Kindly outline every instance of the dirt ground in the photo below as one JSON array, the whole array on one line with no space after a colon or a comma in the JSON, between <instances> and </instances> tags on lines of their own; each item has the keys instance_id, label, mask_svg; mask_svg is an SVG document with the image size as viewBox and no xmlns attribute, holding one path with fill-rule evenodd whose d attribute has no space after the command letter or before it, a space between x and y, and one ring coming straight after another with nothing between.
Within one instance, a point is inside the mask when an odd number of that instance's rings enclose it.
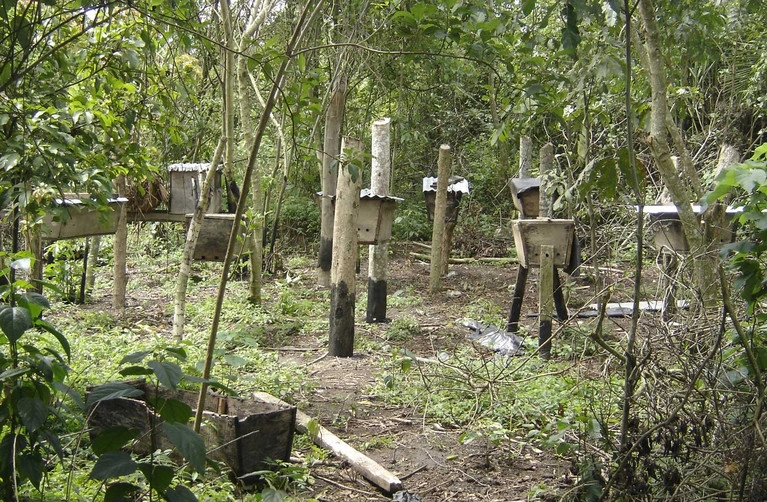
<instances>
[{"instance_id":1,"label":"dirt ground","mask_svg":"<svg viewBox=\"0 0 767 502\"><path fill-rule=\"evenodd\" d=\"M534 493L538 500L556 499L560 490L572 482L569 463L553 454L522 443L514 445L513 452L503 448L489 448L482 439L464 445L458 440L462 430L452 430L431 422L410 408L399 408L380 402L363 392L379 377L380 367L376 357L387 357L358 350L351 359L323 357L326 348L306 346L280 352L282 359L309 365L309 373L318 386L313 393L306 396L301 410L354 446L374 443L376 437L385 436L394 440L363 452L402 480L405 491L419 496L424 502L463 501L508 501L529 500ZM402 248L396 250L389 263L388 295L412 287L424 300L416 307L388 307L387 318L417 317L421 333L403 342L404 347L420 357L433 357L442 349L451 349L457 344L469 344L468 331L455 322L464 316L467 305L477 298L498 306L507 316L517 269L517 264L452 264L439 292L429 293L429 263L412 256L414 249ZM316 481L312 496L324 501L351 500L385 500L391 497L363 479L343 462L335 460L311 468ZM527 344L537 344L536 319L530 315L537 312L536 270L532 269L527 284L521 323L529 328ZM357 318L355 333L375 337L386 329L386 325L365 323L363 318ZM366 289L366 265L363 258L357 293Z\"/></svg>"},{"instance_id":2,"label":"dirt ground","mask_svg":"<svg viewBox=\"0 0 767 502\"><path fill-rule=\"evenodd\" d=\"M392 355L356 350L353 358L326 357L326 344L320 343L324 336L292 336L290 346L277 348L281 359L305 366L316 387L301 398L299 409L351 445L366 454L401 480L405 491L419 498L411 498L398 494L394 500L434 502L556 500L574 483L569 461L521 441L501 447L489 447L482 438L465 444L458 440L462 431L430 421L412 407L396 407L364 393L380 377L381 359ZM387 316L393 320L404 317L418 319L419 333L398 343L419 357L432 358L442 349L450 350L461 344L469 344L469 331L455 321L466 317L467 306L479 299L507 315L517 272L516 263L479 262L452 264L439 292L429 293L429 263L415 256L424 250L404 245L393 249L389 264L388 291L390 298L402 289L423 298L417 306L388 306ZM315 482L300 498L324 501L362 501L391 500L394 494L384 492L358 474L344 461L331 455L326 460L309 466ZM533 315L538 311L537 270L530 269L520 323L527 328L525 344L537 346L537 321ZM354 332L371 338L382 337L388 324L367 324L359 313ZM301 279L303 287L316 288L316 275L312 269L286 271ZM364 256L358 278L358 300L367 287L367 264ZM138 292L129 292L128 304L147 304L147 298L130 297ZM293 455L300 462L307 453L294 448ZM155 303L142 312L147 315L158 308ZM583 283L577 289L589 289Z\"/></svg>"}]
</instances>

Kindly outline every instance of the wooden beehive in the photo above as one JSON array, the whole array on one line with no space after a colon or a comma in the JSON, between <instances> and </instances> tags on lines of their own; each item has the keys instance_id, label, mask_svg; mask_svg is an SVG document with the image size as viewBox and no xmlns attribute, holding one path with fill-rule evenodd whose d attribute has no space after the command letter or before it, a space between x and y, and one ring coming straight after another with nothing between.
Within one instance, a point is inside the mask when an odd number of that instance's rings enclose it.
<instances>
[{"instance_id":1,"label":"wooden beehive","mask_svg":"<svg viewBox=\"0 0 767 502\"><path fill-rule=\"evenodd\" d=\"M218 213L216 214L206 214L202 223L194 251L193 259L200 261L223 261L225 257L228 243L234 221L235 214ZM247 238L247 226L245 221L240 226L240 232L237 239L237 246L235 250L235 257L251 250L250 242ZM191 221L193 214L186 214L187 229Z\"/></svg>"},{"instance_id":2,"label":"wooden beehive","mask_svg":"<svg viewBox=\"0 0 767 502\"><path fill-rule=\"evenodd\" d=\"M523 218L535 218L539 216L540 210L540 188L541 182L539 178L514 178L509 181L509 185L512 193L512 197L514 205L521 214Z\"/></svg>"},{"instance_id":3,"label":"wooden beehive","mask_svg":"<svg viewBox=\"0 0 767 502\"><path fill-rule=\"evenodd\" d=\"M357 227L358 244L376 244L390 241L395 210L397 203L403 199L395 197L371 195L369 189L365 189L361 191L357 222Z\"/></svg>"},{"instance_id":4,"label":"wooden beehive","mask_svg":"<svg viewBox=\"0 0 767 502\"><path fill-rule=\"evenodd\" d=\"M564 267L569 266L574 235L575 224L573 219L548 219L539 218L535 219L512 220L512 228L515 244L520 265L527 268L540 266L540 249L542 245L552 245L554 249L554 267Z\"/></svg>"},{"instance_id":5,"label":"wooden beehive","mask_svg":"<svg viewBox=\"0 0 767 502\"><path fill-rule=\"evenodd\" d=\"M667 250L679 253L686 253L690 251L690 247L683 230L677 207L673 205L648 205L643 208L644 212L649 215L650 227L653 232L654 247L659 250ZM732 227L717 229L717 235L721 245L731 242L734 236ZM692 209L696 214L700 223L702 208L698 205L693 205ZM733 215L736 210L728 208L727 214Z\"/></svg>"},{"instance_id":6,"label":"wooden beehive","mask_svg":"<svg viewBox=\"0 0 767 502\"><path fill-rule=\"evenodd\" d=\"M179 163L168 165L169 189L169 213L183 215L194 212L199 200L201 187L210 166L204 163ZM210 190L208 212L217 213L221 211L222 197L221 166L216 171Z\"/></svg>"},{"instance_id":7,"label":"wooden beehive","mask_svg":"<svg viewBox=\"0 0 767 502\"><path fill-rule=\"evenodd\" d=\"M205 442L209 458L226 464L232 472L246 484L252 484L256 477L248 475L256 471L270 469L269 460L289 461L295 428L296 408L281 404L223 396L210 393L206 398L201 434ZM101 432L113 427L120 426L139 431L138 440L130 447L134 454L143 455L151 453L155 448L172 449L172 444L164 435L160 426L162 420L147 404L148 399L174 399L185 403L194 409L197 405L198 393L186 390L173 390L144 383L132 382L134 386L144 392L141 398L120 398L100 401L89 411L88 420L91 439L95 439Z\"/></svg>"},{"instance_id":8,"label":"wooden beehive","mask_svg":"<svg viewBox=\"0 0 767 502\"><path fill-rule=\"evenodd\" d=\"M445 222L457 222L462 194L469 194L469 182L465 178L458 176L453 176L448 181L445 218ZM433 221L435 207L437 179L436 177L425 177L423 180L423 189L427 210L427 216L429 222Z\"/></svg>"},{"instance_id":9,"label":"wooden beehive","mask_svg":"<svg viewBox=\"0 0 767 502\"><path fill-rule=\"evenodd\" d=\"M121 197L108 199L109 208L105 209L85 203L87 196L83 197L74 194L70 194L61 199L56 199L55 203L57 207L44 216L40 233L43 240L56 240L101 235L114 234L119 220L121 206L129 201Z\"/></svg>"}]
</instances>

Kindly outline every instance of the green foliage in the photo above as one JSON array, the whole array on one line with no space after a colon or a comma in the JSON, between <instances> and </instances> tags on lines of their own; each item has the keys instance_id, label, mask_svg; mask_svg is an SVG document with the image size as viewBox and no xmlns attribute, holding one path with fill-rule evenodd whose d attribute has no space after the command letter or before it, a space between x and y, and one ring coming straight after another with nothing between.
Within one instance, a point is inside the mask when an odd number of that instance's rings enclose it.
<instances>
[{"instance_id":1,"label":"green foliage","mask_svg":"<svg viewBox=\"0 0 767 502\"><path fill-rule=\"evenodd\" d=\"M124 449L137 439L139 431L118 425L104 429L93 441L93 451L99 457L90 472L91 478L106 484L105 501L122 500L126 495L143 493L147 490L169 500L198 500L188 488L180 484L173 485L177 467L160 463L151 454L148 460L136 457ZM162 436L168 439L175 449L197 473L204 474L206 466L206 449L202 437L187 425L193 416L191 407L179 399L162 397L159 393L147 392L133 384L122 382L112 382L95 387L89 396L86 405L92 408L113 399L128 398L143 398L157 416L155 427L160 427ZM176 390L183 380L200 381L198 378L183 374L181 367L176 363L186 361L186 350L178 348L167 348L155 354L150 351L135 352L124 357L120 363L126 365L120 373L125 377L147 376L152 378L158 387ZM133 480L134 475L139 475L143 482ZM154 354L156 358L146 360Z\"/></svg>"},{"instance_id":2,"label":"green foliage","mask_svg":"<svg viewBox=\"0 0 767 502\"><path fill-rule=\"evenodd\" d=\"M57 407L60 395L69 395L79 401L75 393L64 383L69 371L67 363L71 355L68 339L43 318L43 312L51 306L44 296L35 292L23 292L31 285L14 277L16 273L30 272L30 257L3 255L1 261L12 260L0 273L9 282L0 288L0 296L5 303L0 306L0 381L2 385L2 402L0 408L0 483L4 500L18 500L18 483L28 481L39 491L49 462L63 461L61 438L56 432L63 428L62 416L58 414ZM52 335L55 345L41 333Z\"/></svg>"}]
</instances>

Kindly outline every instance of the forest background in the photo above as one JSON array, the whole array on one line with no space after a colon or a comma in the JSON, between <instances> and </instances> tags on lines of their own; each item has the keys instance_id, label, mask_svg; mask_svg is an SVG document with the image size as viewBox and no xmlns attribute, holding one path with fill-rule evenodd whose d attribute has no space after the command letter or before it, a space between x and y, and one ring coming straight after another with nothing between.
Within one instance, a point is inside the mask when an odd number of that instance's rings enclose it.
<instances>
[{"instance_id":1,"label":"forest background","mask_svg":"<svg viewBox=\"0 0 767 502\"><path fill-rule=\"evenodd\" d=\"M518 174L520 138L530 138L535 147L554 144L556 171L545 181L557 193L556 214L578 219L599 292L599 265L619 256L636 262L636 288L641 279L643 224L633 208L662 201L676 204L691 249L689 261L695 316L680 339L705 349L683 372L678 400L634 416L640 367L649 357L637 347L636 325L616 353L625 375L620 416L611 446L617 458L602 496L614 485L633 486L635 478L625 473L646 469L663 471L676 490L679 484L670 462L643 468L638 456L646 439L679 420L707 375L711 380L697 403L729 417L732 450L723 453L722 474L710 489L743 500L764 493L763 370L767 363L761 320L764 186L765 69L767 65L766 7L759 0L722 0L699 2L557 0L409 2L283 2L113 1L5 1L0 14L0 190L12 236L2 244L13 259L44 215L63 192L89 193L98 208L117 192L138 201L162 197L158 187L171 163L223 161L225 208L247 214L256 242L249 299L261 303L261 271L274 271L276 258L292 249L318 246L318 282L323 282L329 212L316 202L316 193L334 186L343 135L370 142L370 124L382 117L392 118L390 193L406 200L398 207L393 240L429 240L431 229L423 214L422 177L435 174L438 145L453 147L453 174L469 178L473 191L462 207L463 230L455 245L464 256L492 256L514 212L507 181ZM8 287L11 308L2 310L8 351L3 357L3 455L13 459L18 452L10 439L28 441L19 476L39 486L42 478L41 424L39 403L49 397L40 385L27 383L17 343L29 324L51 331L67 353L67 340L39 316L47 300ZM718 199L742 205L742 236L723 256L712 228L724 222ZM124 309L125 280L116 269L113 308ZM14 474L0 468L7 496L16 496ZM714 426L704 421L697 435L713 442ZM740 296L735 307L729 293L732 279ZM628 230L639 244L615 239ZM692 208L703 202L704 225ZM36 365L44 356L27 346Z\"/></svg>"}]
</instances>

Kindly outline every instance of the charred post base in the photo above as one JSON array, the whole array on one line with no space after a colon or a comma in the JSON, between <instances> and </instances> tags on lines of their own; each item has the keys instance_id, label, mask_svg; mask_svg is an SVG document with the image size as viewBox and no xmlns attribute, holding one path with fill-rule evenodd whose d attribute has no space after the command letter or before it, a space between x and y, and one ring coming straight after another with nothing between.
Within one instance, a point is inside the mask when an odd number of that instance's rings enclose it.
<instances>
[{"instance_id":1,"label":"charred post base","mask_svg":"<svg viewBox=\"0 0 767 502\"><path fill-rule=\"evenodd\" d=\"M368 293L367 300L366 323L383 323L388 321L386 317L387 305L387 280L375 280L369 277L368 282Z\"/></svg>"},{"instance_id":2,"label":"charred post base","mask_svg":"<svg viewBox=\"0 0 767 502\"><path fill-rule=\"evenodd\" d=\"M354 316L356 300L354 293L350 293L347 285L344 281L331 285L331 299L329 343L328 354L332 356L341 357L349 357L353 356L354 337Z\"/></svg>"}]
</instances>

